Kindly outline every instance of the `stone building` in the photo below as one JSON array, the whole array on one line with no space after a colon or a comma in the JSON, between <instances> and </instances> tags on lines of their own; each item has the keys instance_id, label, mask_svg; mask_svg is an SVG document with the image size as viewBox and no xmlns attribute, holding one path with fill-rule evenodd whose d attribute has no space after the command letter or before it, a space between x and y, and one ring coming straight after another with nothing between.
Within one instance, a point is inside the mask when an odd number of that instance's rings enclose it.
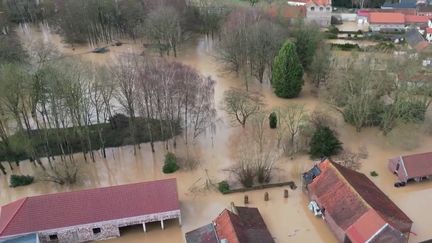
<instances>
[{"instance_id":1,"label":"stone building","mask_svg":"<svg viewBox=\"0 0 432 243\"><path fill-rule=\"evenodd\" d=\"M7 237L24 235L30 233L37 233L40 242L58 242L62 243L83 242L112 238L121 236L121 230L130 226L141 225L146 232L146 223L159 221L163 230L165 220L176 219L181 223L180 204L178 200L176 179L163 180L146 182L101 188L69 192L44 195L24 198L5 205L0 208L0 239Z\"/></svg>"},{"instance_id":2,"label":"stone building","mask_svg":"<svg viewBox=\"0 0 432 243\"><path fill-rule=\"evenodd\" d=\"M332 5L331 0L289 0L287 5L294 6L304 6L306 9L306 21L310 22L314 22L318 24L319 26L323 27L327 27L331 25L332 7Z\"/></svg>"}]
</instances>

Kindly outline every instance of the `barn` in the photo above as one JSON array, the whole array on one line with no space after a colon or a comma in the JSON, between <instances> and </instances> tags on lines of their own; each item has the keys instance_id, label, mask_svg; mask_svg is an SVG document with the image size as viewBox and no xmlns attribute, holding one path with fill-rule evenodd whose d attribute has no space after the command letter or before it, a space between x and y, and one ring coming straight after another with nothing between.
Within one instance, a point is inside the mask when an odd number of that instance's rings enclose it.
<instances>
[{"instance_id":1,"label":"barn","mask_svg":"<svg viewBox=\"0 0 432 243\"><path fill-rule=\"evenodd\" d=\"M418 181L425 179L432 178L432 152L425 153L415 154L410 155L400 156L390 159L388 165L389 170L393 173L398 176L400 182L406 183L411 180Z\"/></svg>"},{"instance_id":2,"label":"barn","mask_svg":"<svg viewBox=\"0 0 432 243\"><path fill-rule=\"evenodd\" d=\"M119 237L121 233L120 229L128 226L141 225L146 232L146 223L158 221L163 229L165 220L178 219L181 224L180 204L178 198L176 179L160 180L92 189L43 195L23 198L0 207L0 239L24 235L31 233L36 233L40 242L84 242Z\"/></svg>"}]
</instances>

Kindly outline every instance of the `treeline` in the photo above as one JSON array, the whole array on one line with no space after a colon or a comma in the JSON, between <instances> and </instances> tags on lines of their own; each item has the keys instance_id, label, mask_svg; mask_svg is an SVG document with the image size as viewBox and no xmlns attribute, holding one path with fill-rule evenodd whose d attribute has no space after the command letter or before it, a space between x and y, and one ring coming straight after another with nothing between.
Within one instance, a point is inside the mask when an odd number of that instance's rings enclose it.
<instances>
[{"instance_id":1,"label":"treeline","mask_svg":"<svg viewBox=\"0 0 432 243\"><path fill-rule=\"evenodd\" d=\"M61 34L67 42L72 44L83 43L89 43L93 45L100 43L108 43L121 38L126 38L135 40L139 39L144 40L162 53L167 53L171 51L175 54L177 44L188 37L190 33L203 33L213 36L218 32L223 19L228 9L220 1L212 0L201 0L188 2L181 0L87 0L7 0L0 3L0 11L4 12L3 26L7 27L8 23L48 23Z\"/></svg>"},{"instance_id":2,"label":"treeline","mask_svg":"<svg viewBox=\"0 0 432 243\"><path fill-rule=\"evenodd\" d=\"M186 143L191 142L201 134L214 128L213 124L216 113L214 106L214 81L209 77L203 77L194 69L179 63L148 57L130 55L120 57L118 61L107 67L94 66L71 57L64 57L51 47L41 43L32 45L25 50L18 43L15 35L3 35L1 41L7 45L0 47L6 51L0 54L0 151L0 160L8 162L11 169L23 159L28 158L34 165L46 169L40 158L47 158L50 169L60 170L54 162L54 157L58 154L65 168L74 168L73 153L82 152L85 160L95 161L95 151L99 150L103 157L107 156L104 148L129 144L134 145L135 153L141 142L150 142L154 152L154 141L166 140L166 149L170 138L176 147L176 136L183 130ZM75 172L67 171L67 176L75 180ZM0 161L0 171L6 174L6 169ZM127 116L116 115L118 112Z\"/></svg>"}]
</instances>

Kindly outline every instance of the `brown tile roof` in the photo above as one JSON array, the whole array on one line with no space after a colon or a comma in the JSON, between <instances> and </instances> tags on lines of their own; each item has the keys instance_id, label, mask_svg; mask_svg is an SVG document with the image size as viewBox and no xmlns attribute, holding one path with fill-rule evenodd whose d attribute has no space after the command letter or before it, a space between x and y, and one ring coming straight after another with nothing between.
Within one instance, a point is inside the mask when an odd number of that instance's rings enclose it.
<instances>
[{"instance_id":1,"label":"brown tile roof","mask_svg":"<svg viewBox=\"0 0 432 243\"><path fill-rule=\"evenodd\" d=\"M432 175L432 152L429 152L425 153L417 154L402 156L403 162L409 178L421 177L426 176Z\"/></svg>"},{"instance_id":2,"label":"brown tile roof","mask_svg":"<svg viewBox=\"0 0 432 243\"><path fill-rule=\"evenodd\" d=\"M219 243L215 230L212 223L206 225L192 231L188 232L185 234L186 242L189 243Z\"/></svg>"},{"instance_id":3,"label":"brown tile roof","mask_svg":"<svg viewBox=\"0 0 432 243\"><path fill-rule=\"evenodd\" d=\"M404 14L400 13L390 13L376 12L372 12L370 13L369 14L369 23L372 24L404 24L405 22L405 18Z\"/></svg>"},{"instance_id":4,"label":"brown tile roof","mask_svg":"<svg viewBox=\"0 0 432 243\"><path fill-rule=\"evenodd\" d=\"M227 239L231 243L274 243L274 241L262 217L257 208L237 207L236 206L237 214L234 213L226 209L214 220L214 226L219 240L223 239Z\"/></svg>"},{"instance_id":5,"label":"brown tile roof","mask_svg":"<svg viewBox=\"0 0 432 243\"><path fill-rule=\"evenodd\" d=\"M180 204L178 200L176 179L167 179L165 180L153 181L131 184L85 190L60 193L37 196L24 198L3 206L0 208L0 236L13 235L46 230L111 220L171 211L180 210Z\"/></svg>"},{"instance_id":6,"label":"brown tile roof","mask_svg":"<svg viewBox=\"0 0 432 243\"><path fill-rule=\"evenodd\" d=\"M408 24L415 24L417 23L421 24L422 23L427 24L429 20L429 17L425 16L409 15L405 15L405 23Z\"/></svg>"},{"instance_id":7,"label":"brown tile roof","mask_svg":"<svg viewBox=\"0 0 432 243\"><path fill-rule=\"evenodd\" d=\"M325 213L330 214L337 225L345 231L371 209L372 209L385 221L400 231L404 233L410 232L412 221L364 174L355 171L344 167L329 160L325 160L318 165L322 173L314 179L308 186L309 192L317 197L317 201L321 208L325 208Z\"/></svg>"},{"instance_id":8,"label":"brown tile roof","mask_svg":"<svg viewBox=\"0 0 432 243\"><path fill-rule=\"evenodd\" d=\"M402 235L401 236L401 232L389 225L387 225L380 233L372 238L368 243L405 243L407 242L406 238Z\"/></svg>"}]
</instances>

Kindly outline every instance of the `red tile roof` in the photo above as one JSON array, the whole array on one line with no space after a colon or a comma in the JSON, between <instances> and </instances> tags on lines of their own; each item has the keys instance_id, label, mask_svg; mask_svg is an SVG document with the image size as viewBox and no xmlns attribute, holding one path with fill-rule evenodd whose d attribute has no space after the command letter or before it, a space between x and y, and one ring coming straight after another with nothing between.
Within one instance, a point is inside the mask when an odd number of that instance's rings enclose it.
<instances>
[{"instance_id":1,"label":"red tile roof","mask_svg":"<svg viewBox=\"0 0 432 243\"><path fill-rule=\"evenodd\" d=\"M385 221L401 232L405 233L410 232L412 221L365 175L327 160L318 164L321 172L308 186L309 193L315 196L320 207L325 209L325 215L329 214L340 228L345 231L350 227L355 224L358 220L372 209ZM365 224L360 224L356 226L357 230L367 230L360 227Z\"/></svg>"},{"instance_id":2,"label":"red tile roof","mask_svg":"<svg viewBox=\"0 0 432 243\"><path fill-rule=\"evenodd\" d=\"M413 24L422 23L427 24L429 20L429 17L425 16L409 15L405 15L405 23L408 24Z\"/></svg>"},{"instance_id":3,"label":"red tile roof","mask_svg":"<svg viewBox=\"0 0 432 243\"><path fill-rule=\"evenodd\" d=\"M357 221L346 230L347 235L350 239L352 243L363 243L367 241L373 237L379 230L385 227L386 223L373 209L369 209L366 213L361 216Z\"/></svg>"},{"instance_id":4,"label":"red tile roof","mask_svg":"<svg viewBox=\"0 0 432 243\"><path fill-rule=\"evenodd\" d=\"M428 153L417 154L402 156L403 162L409 179L410 178L420 177L432 175L432 152L428 152Z\"/></svg>"},{"instance_id":5,"label":"red tile roof","mask_svg":"<svg viewBox=\"0 0 432 243\"><path fill-rule=\"evenodd\" d=\"M274 243L274 241L263 219L257 208L237 207L236 206L237 214L234 213L226 209L214 220L214 226L219 239L219 240L224 239L228 240L229 243Z\"/></svg>"},{"instance_id":6,"label":"red tile roof","mask_svg":"<svg viewBox=\"0 0 432 243\"><path fill-rule=\"evenodd\" d=\"M177 210L180 209L177 192L177 185L175 179L161 180L85 190L52 194L24 198L0 207L0 236L4 236L27 233L91 223L151 214Z\"/></svg>"},{"instance_id":7,"label":"red tile roof","mask_svg":"<svg viewBox=\"0 0 432 243\"><path fill-rule=\"evenodd\" d=\"M426 31L426 33L430 34L428 33L432 34L432 28L427 28Z\"/></svg>"},{"instance_id":8,"label":"red tile roof","mask_svg":"<svg viewBox=\"0 0 432 243\"><path fill-rule=\"evenodd\" d=\"M369 14L369 23L372 24L404 24L405 22L405 18L404 14L400 13L388 13L376 12L372 12L370 13Z\"/></svg>"}]
</instances>

